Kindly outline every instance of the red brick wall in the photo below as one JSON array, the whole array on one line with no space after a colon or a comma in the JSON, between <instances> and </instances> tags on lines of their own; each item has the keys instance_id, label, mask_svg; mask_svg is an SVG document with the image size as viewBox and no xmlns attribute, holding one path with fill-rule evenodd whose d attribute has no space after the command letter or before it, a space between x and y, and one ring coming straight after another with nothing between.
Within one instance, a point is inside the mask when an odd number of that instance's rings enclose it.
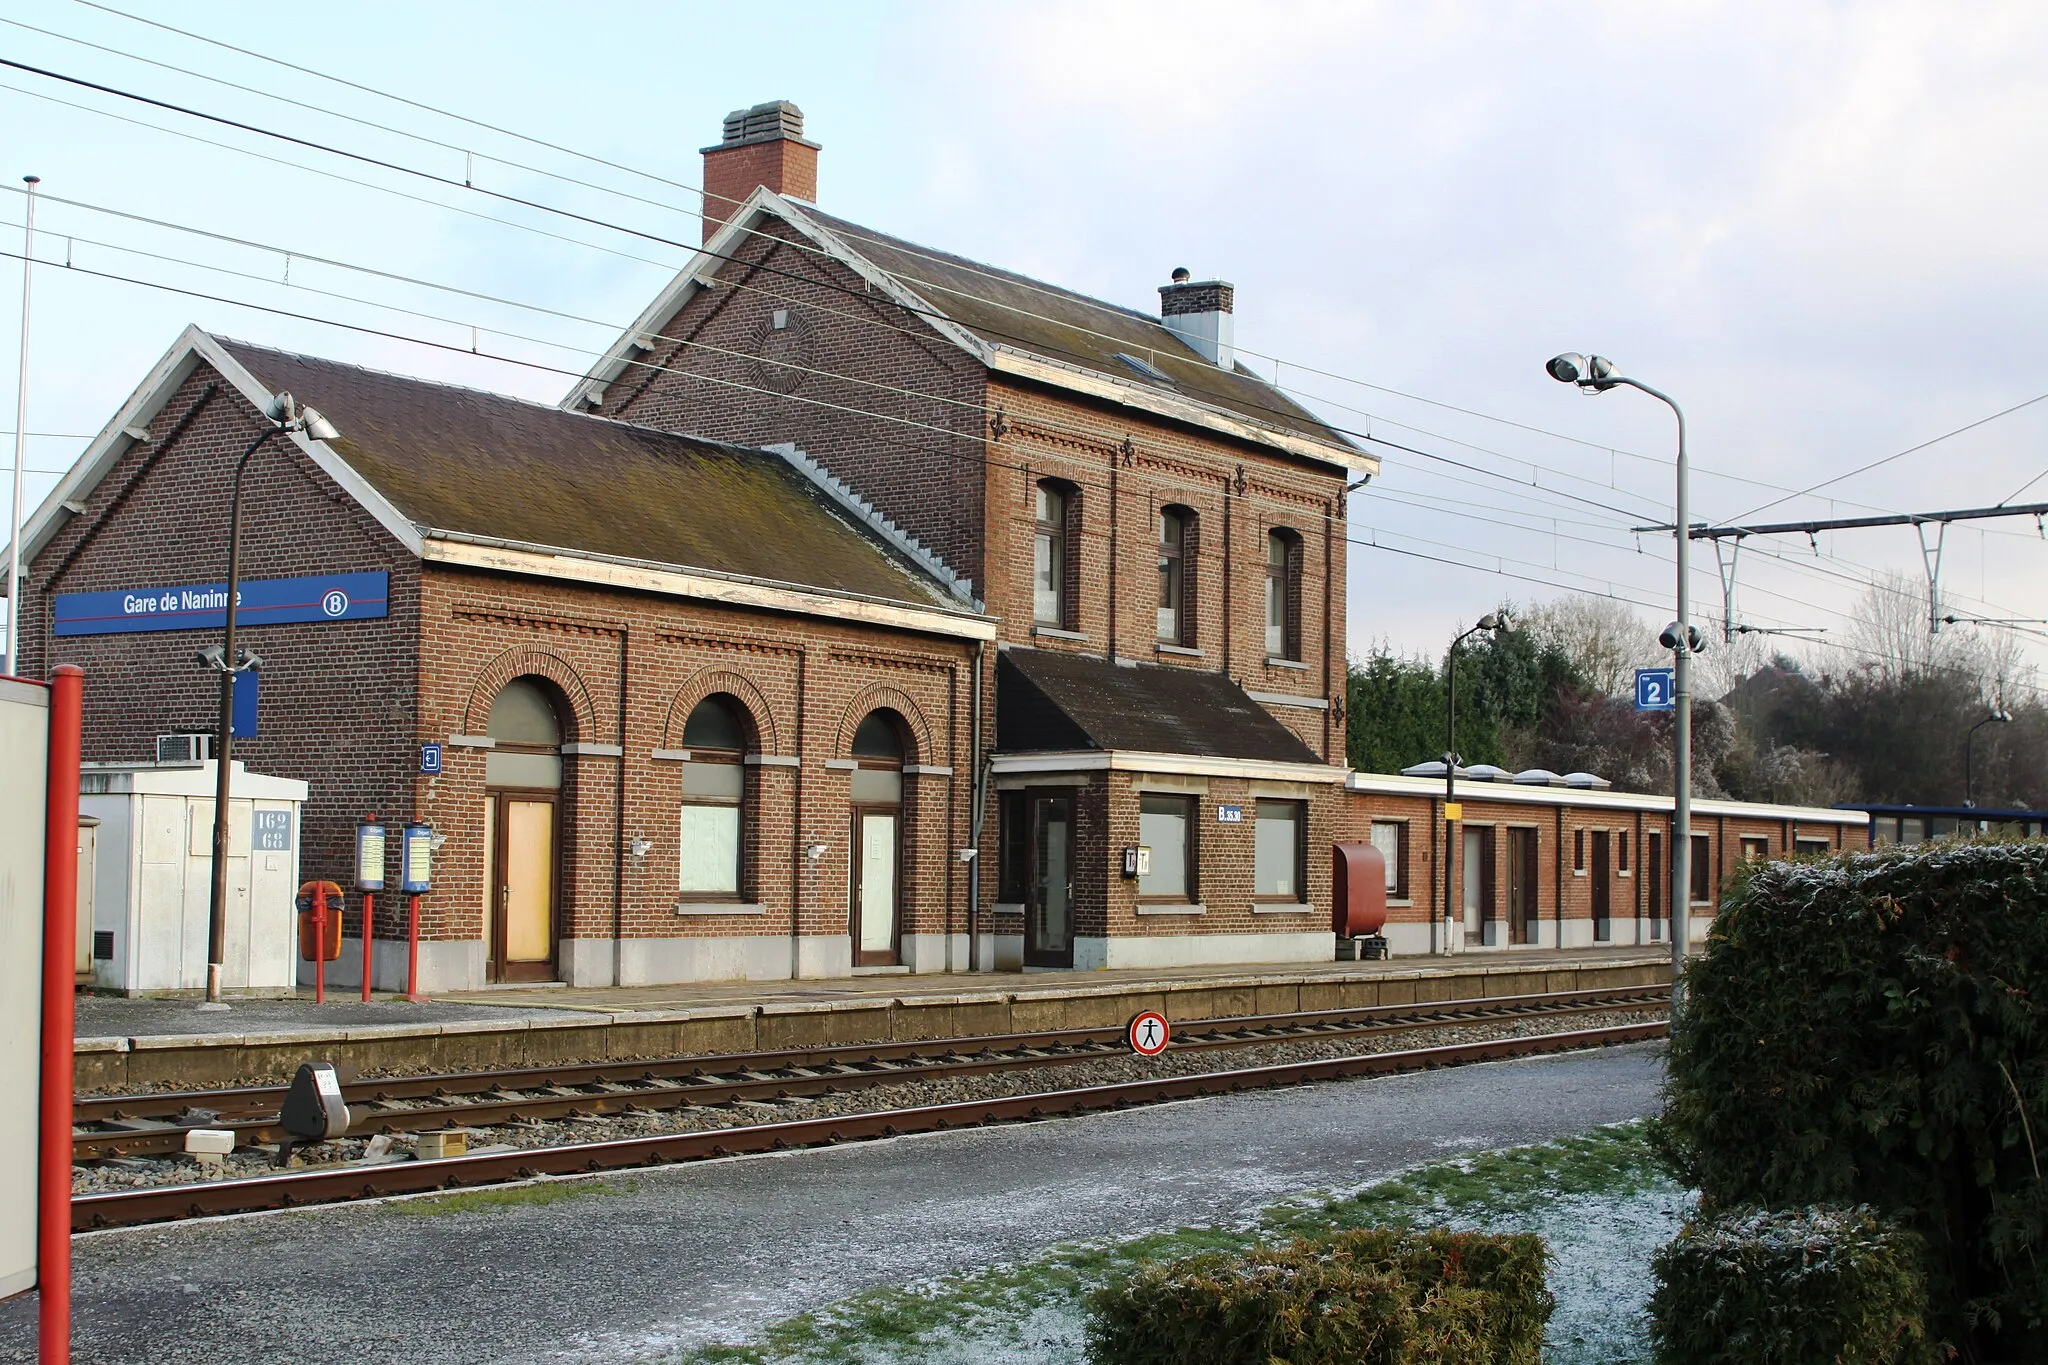
<instances>
[{"instance_id":1,"label":"red brick wall","mask_svg":"<svg viewBox=\"0 0 2048 1365\"><path fill-rule=\"evenodd\" d=\"M915 933L965 932L965 868L951 853L968 842L970 755L966 738L973 645L900 632L473 572L431 568L423 584L422 732L431 738L482 733L492 695L512 676L543 676L561 699L568 738L625 747L623 828L620 824L618 757L581 755L565 759L565 800L574 805L574 873L565 877L561 906L564 936L608 938L613 934L615 848L639 836L654 843L645 858L621 860L625 894L619 913L625 937L790 935L793 907L804 935L846 932L851 829L849 773L824 766L849 754L853 728L876 705L905 715L915 747L905 761L954 773L905 776L904 930ZM801 769L762 764L749 767L744 899L766 906L766 915L710 916L676 914L682 764L651 759L652 750L678 748L690 708L713 692L733 695L749 713L762 754L801 759ZM439 861L436 937L478 938L486 875L482 830L485 752L451 747L442 777L418 779L418 805L449 838ZM813 864L800 851L812 842L828 845L826 857Z\"/></svg>"},{"instance_id":2,"label":"red brick wall","mask_svg":"<svg viewBox=\"0 0 2048 1365\"><path fill-rule=\"evenodd\" d=\"M766 186L770 190L806 201L816 202L819 149L787 138L711 150L704 154L703 182L704 194L703 241L708 240L757 187Z\"/></svg>"},{"instance_id":3,"label":"red brick wall","mask_svg":"<svg viewBox=\"0 0 2048 1365\"><path fill-rule=\"evenodd\" d=\"M402 812L409 774L416 768L417 683L409 643L419 618L419 574L414 557L298 449L280 438L256 453L244 476L241 572L245 580L379 569L390 574L390 609L386 619L239 627L237 642L261 656L259 735L234 743L234 756L254 771L310 782L302 833L302 875L347 881L354 822L365 812ZM63 662L86 672L84 754L87 761L153 761L156 734L216 729L218 675L195 664L195 651L220 642L220 631L174 631L57 638L51 634L51 594L224 581L230 484L234 461L264 426L258 413L209 367L200 366L151 422L152 441L132 445L28 569L23 668L34 677Z\"/></svg>"},{"instance_id":4,"label":"red brick wall","mask_svg":"<svg viewBox=\"0 0 2048 1365\"><path fill-rule=\"evenodd\" d=\"M665 339L610 384L598 412L650 426L752 445L795 443L980 588L982 366L835 262L824 260L787 224L775 223L736 251L737 260L719 267L719 286L700 291L657 330ZM769 325L776 310L788 310L788 327L778 332Z\"/></svg>"}]
</instances>

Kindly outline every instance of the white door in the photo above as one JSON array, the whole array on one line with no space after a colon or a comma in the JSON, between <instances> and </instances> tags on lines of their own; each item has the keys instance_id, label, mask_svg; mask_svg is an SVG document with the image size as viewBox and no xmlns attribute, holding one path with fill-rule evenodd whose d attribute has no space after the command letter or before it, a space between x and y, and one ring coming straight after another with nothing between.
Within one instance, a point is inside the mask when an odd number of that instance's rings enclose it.
<instances>
[{"instance_id":1,"label":"white door","mask_svg":"<svg viewBox=\"0 0 2048 1365\"><path fill-rule=\"evenodd\" d=\"M1479 943L1483 934L1484 838L1482 829L1468 827L1463 830L1463 850L1461 864L1463 927L1467 943Z\"/></svg>"},{"instance_id":2,"label":"white door","mask_svg":"<svg viewBox=\"0 0 2048 1365\"><path fill-rule=\"evenodd\" d=\"M898 859L898 815L888 812L861 811L859 818L859 852L856 960L866 963L893 963L895 954Z\"/></svg>"}]
</instances>

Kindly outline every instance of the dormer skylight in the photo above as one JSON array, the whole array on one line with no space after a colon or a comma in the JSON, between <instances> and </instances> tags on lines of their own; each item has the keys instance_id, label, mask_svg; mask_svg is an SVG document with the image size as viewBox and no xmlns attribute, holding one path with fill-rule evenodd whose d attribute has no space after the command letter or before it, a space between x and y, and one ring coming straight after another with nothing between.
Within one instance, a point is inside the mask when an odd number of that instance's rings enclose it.
<instances>
[{"instance_id":1,"label":"dormer skylight","mask_svg":"<svg viewBox=\"0 0 2048 1365\"><path fill-rule=\"evenodd\" d=\"M1128 368L1141 379L1170 388L1176 387L1168 375L1144 359L1126 352L1117 352L1114 357Z\"/></svg>"}]
</instances>

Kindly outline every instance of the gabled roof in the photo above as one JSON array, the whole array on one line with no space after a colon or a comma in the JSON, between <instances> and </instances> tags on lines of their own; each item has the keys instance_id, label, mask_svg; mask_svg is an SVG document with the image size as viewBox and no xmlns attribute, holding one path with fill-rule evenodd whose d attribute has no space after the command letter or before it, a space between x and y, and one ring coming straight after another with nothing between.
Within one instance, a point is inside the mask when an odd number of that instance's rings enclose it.
<instances>
[{"instance_id":1,"label":"gabled roof","mask_svg":"<svg viewBox=\"0 0 2048 1365\"><path fill-rule=\"evenodd\" d=\"M1225 371L1199 355L1156 317L880 233L761 188L723 226L564 400L563 407L582 407L647 352L648 343L704 283L771 218L789 223L811 243L995 372L1061 387L1359 472L1377 473L1379 461L1242 365Z\"/></svg>"},{"instance_id":2,"label":"gabled roof","mask_svg":"<svg viewBox=\"0 0 2048 1365\"><path fill-rule=\"evenodd\" d=\"M427 559L990 637L994 625L972 612L917 562L889 544L791 459L779 453L682 436L500 395L260 347L190 329L26 527L24 545L32 555L113 464L196 366L206 362L258 409L281 390L326 414L341 434L333 441L292 440L412 551Z\"/></svg>"},{"instance_id":3,"label":"gabled roof","mask_svg":"<svg viewBox=\"0 0 2048 1365\"><path fill-rule=\"evenodd\" d=\"M1000 656L997 675L997 748L1005 752L1099 750L1170 754L1288 764L1321 765L1315 753L1228 677L1213 671L1157 665L1126 665L1087 655L1043 650L1007 649Z\"/></svg>"}]
</instances>

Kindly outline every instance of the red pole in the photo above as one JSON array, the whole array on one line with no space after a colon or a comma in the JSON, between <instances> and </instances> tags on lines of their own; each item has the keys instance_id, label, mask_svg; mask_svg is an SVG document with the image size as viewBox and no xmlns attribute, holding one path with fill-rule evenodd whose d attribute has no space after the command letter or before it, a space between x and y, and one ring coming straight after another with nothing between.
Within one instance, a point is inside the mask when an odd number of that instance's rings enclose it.
<instances>
[{"instance_id":1,"label":"red pole","mask_svg":"<svg viewBox=\"0 0 2048 1365\"><path fill-rule=\"evenodd\" d=\"M324 885L316 884L314 894L314 918L316 945L315 957L316 969L316 1004L324 1004L325 996L324 985L328 916L328 909Z\"/></svg>"},{"instance_id":2,"label":"red pole","mask_svg":"<svg viewBox=\"0 0 2048 1365\"><path fill-rule=\"evenodd\" d=\"M362 966L361 1001L367 1003L371 998L372 945L373 915L373 895L364 893L361 929L363 947Z\"/></svg>"},{"instance_id":3,"label":"red pole","mask_svg":"<svg viewBox=\"0 0 2048 1365\"><path fill-rule=\"evenodd\" d=\"M408 1001L419 1002L421 998L418 988L419 915L420 897L416 894L410 897L408 943L407 995Z\"/></svg>"},{"instance_id":4,"label":"red pole","mask_svg":"<svg viewBox=\"0 0 2048 1365\"><path fill-rule=\"evenodd\" d=\"M68 1365L70 1357L70 1246L74 1065L74 951L76 924L83 673L76 665L58 665L51 683L47 786L40 1077L42 1126L39 1157L38 1258L38 1359L42 1365Z\"/></svg>"}]
</instances>

